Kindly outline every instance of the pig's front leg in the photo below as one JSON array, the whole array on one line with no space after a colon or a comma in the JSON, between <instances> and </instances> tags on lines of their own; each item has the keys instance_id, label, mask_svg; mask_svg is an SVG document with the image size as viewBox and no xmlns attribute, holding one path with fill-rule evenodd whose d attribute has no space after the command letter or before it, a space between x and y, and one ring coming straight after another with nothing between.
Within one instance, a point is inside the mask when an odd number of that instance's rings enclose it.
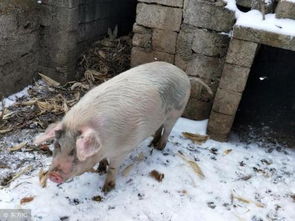
<instances>
[{"instance_id":1,"label":"pig's front leg","mask_svg":"<svg viewBox=\"0 0 295 221\"><path fill-rule=\"evenodd\" d=\"M105 174L107 172L107 168L109 164L107 159L106 158L104 159L99 162L99 167L98 165L97 171L100 175Z\"/></svg>"},{"instance_id":2,"label":"pig's front leg","mask_svg":"<svg viewBox=\"0 0 295 221\"><path fill-rule=\"evenodd\" d=\"M111 158L106 177L105 182L103 186L102 191L106 193L113 189L115 186L117 172L120 165L125 156L126 155L114 158Z\"/></svg>"}]
</instances>

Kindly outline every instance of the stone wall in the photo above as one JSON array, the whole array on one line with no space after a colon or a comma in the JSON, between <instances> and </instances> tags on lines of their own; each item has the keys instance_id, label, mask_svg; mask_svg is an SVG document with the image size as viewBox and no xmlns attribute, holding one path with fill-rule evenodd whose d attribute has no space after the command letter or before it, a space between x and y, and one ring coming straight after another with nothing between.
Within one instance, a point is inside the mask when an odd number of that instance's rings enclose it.
<instances>
[{"instance_id":1,"label":"stone wall","mask_svg":"<svg viewBox=\"0 0 295 221\"><path fill-rule=\"evenodd\" d=\"M33 74L37 70L39 53L38 47L39 43L39 29L38 20L35 16L37 13L37 3L30 0L15 1L17 0L1 0L0 5L0 75L1 79L0 84L0 95L6 95L31 83Z\"/></svg>"},{"instance_id":2,"label":"stone wall","mask_svg":"<svg viewBox=\"0 0 295 221\"><path fill-rule=\"evenodd\" d=\"M76 78L75 67L78 58L82 50L96 40L104 36L107 32L108 28L113 29L117 25L119 30L119 34L125 34L132 29L132 25L135 18L135 14L136 0L64 0L60 1L50 0L43 0L41 7L41 31L40 29L42 59L40 63L40 68L43 72L59 81L64 82Z\"/></svg>"},{"instance_id":3,"label":"stone wall","mask_svg":"<svg viewBox=\"0 0 295 221\"><path fill-rule=\"evenodd\" d=\"M113 29L117 25L120 34L126 34L131 31L135 18L136 0L42 0L42 4L37 4L37 0L0 0L0 75L1 79L0 84L0 94L7 95L17 91L21 89L32 82L34 74L41 72L61 82L67 81L77 77L75 67L78 59L81 52L94 41L104 36L109 28Z\"/></svg>"},{"instance_id":4,"label":"stone wall","mask_svg":"<svg viewBox=\"0 0 295 221\"><path fill-rule=\"evenodd\" d=\"M190 76L192 87L191 98L187 107L184 115L192 119L208 119L214 96L210 96L205 88L194 80L200 78L207 83L215 94L218 86L230 38L228 34L232 28L235 21L234 13L226 8L223 1L209 0L175 0L171 1L165 0L138 0L137 10L136 23L133 27L134 34L133 41L133 46L131 57L131 65L134 66L156 60L166 61L175 64L184 70Z\"/></svg>"}]
</instances>

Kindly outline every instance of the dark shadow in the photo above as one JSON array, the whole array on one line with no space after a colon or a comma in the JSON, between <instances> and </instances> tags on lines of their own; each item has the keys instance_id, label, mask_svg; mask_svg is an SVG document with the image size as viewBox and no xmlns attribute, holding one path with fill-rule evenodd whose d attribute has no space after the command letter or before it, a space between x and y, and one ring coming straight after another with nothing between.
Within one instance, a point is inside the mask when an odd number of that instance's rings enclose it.
<instances>
[{"instance_id":1,"label":"dark shadow","mask_svg":"<svg viewBox=\"0 0 295 221\"><path fill-rule=\"evenodd\" d=\"M262 139L273 143L278 142L282 144L286 144L291 147L295 147L295 52L263 45L261 45L250 72L249 77L235 120L233 128L234 132L238 133L242 138L249 139L249 135L252 135L252 138Z\"/></svg>"}]
</instances>

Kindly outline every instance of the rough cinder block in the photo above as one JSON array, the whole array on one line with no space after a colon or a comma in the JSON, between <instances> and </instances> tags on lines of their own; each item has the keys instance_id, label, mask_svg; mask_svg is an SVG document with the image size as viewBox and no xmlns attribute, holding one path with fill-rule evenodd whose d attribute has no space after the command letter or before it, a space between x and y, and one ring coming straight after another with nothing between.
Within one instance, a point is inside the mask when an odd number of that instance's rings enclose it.
<instances>
[{"instance_id":1,"label":"rough cinder block","mask_svg":"<svg viewBox=\"0 0 295 221\"><path fill-rule=\"evenodd\" d=\"M226 63L224 66L224 67L219 87L223 89L231 90L234 91L239 92L243 92L247 81L250 70L249 68L239 66Z\"/></svg>"},{"instance_id":2,"label":"rough cinder block","mask_svg":"<svg viewBox=\"0 0 295 221\"><path fill-rule=\"evenodd\" d=\"M231 64L235 64L241 66L247 67L251 67L255 56L258 44L257 43L240 40L236 39L231 39L226 58L226 62Z\"/></svg>"},{"instance_id":3,"label":"rough cinder block","mask_svg":"<svg viewBox=\"0 0 295 221\"><path fill-rule=\"evenodd\" d=\"M184 10L184 23L192 25L198 27L205 28L217 31L224 32L229 32L232 28L235 22L235 16L234 12L224 7L224 5L219 5L214 2L210 1L191 0L187 0Z\"/></svg>"},{"instance_id":4,"label":"rough cinder block","mask_svg":"<svg viewBox=\"0 0 295 221\"><path fill-rule=\"evenodd\" d=\"M204 102L201 101L195 98L190 98L190 99L183 114L184 117L191 119L197 120L201 120L208 119L212 105L212 103Z\"/></svg>"},{"instance_id":5,"label":"rough cinder block","mask_svg":"<svg viewBox=\"0 0 295 221\"><path fill-rule=\"evenodd\" d=\"M199 77L203 79L220 78L223 68L223 63L224 63L223 59L214 57L210 57L198 54L196 54L192 60L188 63L186 71L188 75L193 76Z\"/></svg>"},{"instance_id":6,"label":"rough cinder block","mask_svg":"<svg viewBox=\"0 0 295 221\"><path fill-rule=\"evenodd\" d=\"M154 29L153 31L152 40L152 45L154 50L161 51L174 54L176 45L177 34L178 33L167 30Z\"/></svg>"},{"instance_id":7,"label":"rough cinder block","mask_svg":"<svg viewBox=\"0 0 295 221\"><path fill-rule=\"evenodd\" d=\"M175 7L182 7L183 5L183 0L137 0L140 2L151 3L155 3L157 4L170 6Z\"/></svg>"},{"instance_id":8,"label":"rough cinder block","mask_svg":"<svg viewBox=\"0 0 295 221\"><path fill-rule=\"evenodd\" d=\"M143 34L138 33L134 33L132 40L133 47L134 46L146 48L151 48L152 37L151 33Z\"/></svg>"},{"instance_id":9,"label":"rough cinder block","mask_svg":"<svg viewBox=\"0 0 295 221\"><path fill-rule=\"evenodd\" d=\"M182 20L182 9L178 8L173 8L164 6L156 5L150 5L142 3L137 4L137 11L136 22L137 24L152 28L164 29L166 30L179 31L181 22Z\"/></svg>"},{"instance_id":10,"label":"rough cinder block","mask_svg":"<svg viewBox=\"0 0 295 221\"><path fill-rule=\"evenodd\" d=\"M187 67L188 61L185 61L183 58L176 54L175 57L175 65L180 68L184 71L186 71Z\"/></svg>"},{"instance_id":11,"label":"rough cinder block","mask_svg":"<svg viewBox=\"0 0 295 221\"><path fill-rule=\"evenodd\" d=\"M139 25L136 23L134 23L133 27L133 31L134 33L145 34L151 34L152 32L153 31L149 28L147 28L143 26Z\"/></svg>"},{"instance_id":12,"label":"rough cinder block","mask_svg":"<svg viewBox=\"0 0 295 221\"><path fill-rule=\"evenodd\" d=\"M159 61L165 61L172 64L174 63L174 55L168 53L156 51L153 51L154 56L154 60Z\"/></svg>"},{"instance_id":13,"label":"rough cinder block","mask_svg":"<svg viewBox=\"0 0 295 221\"><path fill-rule=\"evenodd\" d=\"M236 111L238 108L241 98L241 93L231 91L219 88L216 93L212 109L216 112L221 113L228 115L233 115L237 112Z\"/></svg>"},{"instance_id":14,"label":"rough cinder block","mask_svg":"<svg viewBox=\"0 0 295 221\"><path fill-rule=\"evenodd\" d=\"M254 0L236 0L236 4L243 7L250 8L251 8L252 4L252 1Z\"/></svg>"},{"instance_id":15,"label":"rough cinder block","mask_svg":"<svg viewBox=\"0 0 295 221\"><path fill-rule=\"evenodd\" d=\"M234 115L227 115L220 113L214 112L216 111L211 111L211 112L208 123L207 132L207 133L210 137L211 138L218 141L226 141L229 135L232 125L234 121Z\"/></svg>"},{"instance_id":16,"label":"rough cinder block","mask_svg":"<svg viewBox=\"0 0 295 221\"><path fill-rule=\"evenodd\" d=\"M177 54L182 60L187 61L191 60L192 58L192 47L194 36L194 35L196 28L192 26L183 24L181 27L181 29L178 35L176 48L176 52Z\"/></svg>"},{"instance_id":17,"label":"rough cinder block","mask_svg":"<svg viewBox=\"0 0 295 221\"><path fill-rule=\"evenodd\" d=\"M163 52L154 51L146 50L142 48L138 47L133 47L131 53L131 66L133 67L142 64L154 61L165 61L170 63L174 63L174 56L170 54Z\"/></svg>"},{"instance_id":18,"label":"rough cinder block","mask_svg":"<svg viewBox=\"0 0 295 221\"><path fill-rule=\"evenodd\" d=\"M295 19L295 2L290 1L286 0L280 0L276 8L276 17L279 18L284 18Z\"/></svg>"},{"instance_id":19,"label":"rough cinder block","mask_svg":"<svg viewBox=\"0 0 295 221\"><path fill-rule=\"evenodd\" d=\"M230 38L226 35L217 32L209 31L205 29L196 29L195 34L194 40L192 46L192 50L197 53L203 54L209 56L215 56L222 57L226 54Z\"/></svg>"}]
</instances>

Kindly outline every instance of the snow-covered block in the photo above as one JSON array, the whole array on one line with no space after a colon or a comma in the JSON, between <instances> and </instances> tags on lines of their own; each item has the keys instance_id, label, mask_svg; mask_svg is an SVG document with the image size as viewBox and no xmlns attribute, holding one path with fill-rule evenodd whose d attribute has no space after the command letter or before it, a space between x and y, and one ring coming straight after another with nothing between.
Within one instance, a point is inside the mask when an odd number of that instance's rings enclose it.
<instances>
[{"instance_id":1,"label":"snow-covered block","mask_svg":"<svg viewBox=\"0 0 295 221\"><path fill-rule=\"evenodd\" d=\"M295 19L295 1L293 0L281 0L278 4L277 8L276 9L276 17L279 18L284 18Z\"/></svg>"},{"instance_id":2,"label":"snow-covered block","mask_svg":"<svg viewBox=\"0 0 295 221\"><path fill-rule=\"evenodd\" d=\"M240 39L243 40L250 41L254 42L284 49L295 51L295 37L293 36L281 34L276 32L272 32L264 30L258 29L254 29L250 27L236 26L234 28L233 34L234 38Z\"/></svg>"}]
</instances>

